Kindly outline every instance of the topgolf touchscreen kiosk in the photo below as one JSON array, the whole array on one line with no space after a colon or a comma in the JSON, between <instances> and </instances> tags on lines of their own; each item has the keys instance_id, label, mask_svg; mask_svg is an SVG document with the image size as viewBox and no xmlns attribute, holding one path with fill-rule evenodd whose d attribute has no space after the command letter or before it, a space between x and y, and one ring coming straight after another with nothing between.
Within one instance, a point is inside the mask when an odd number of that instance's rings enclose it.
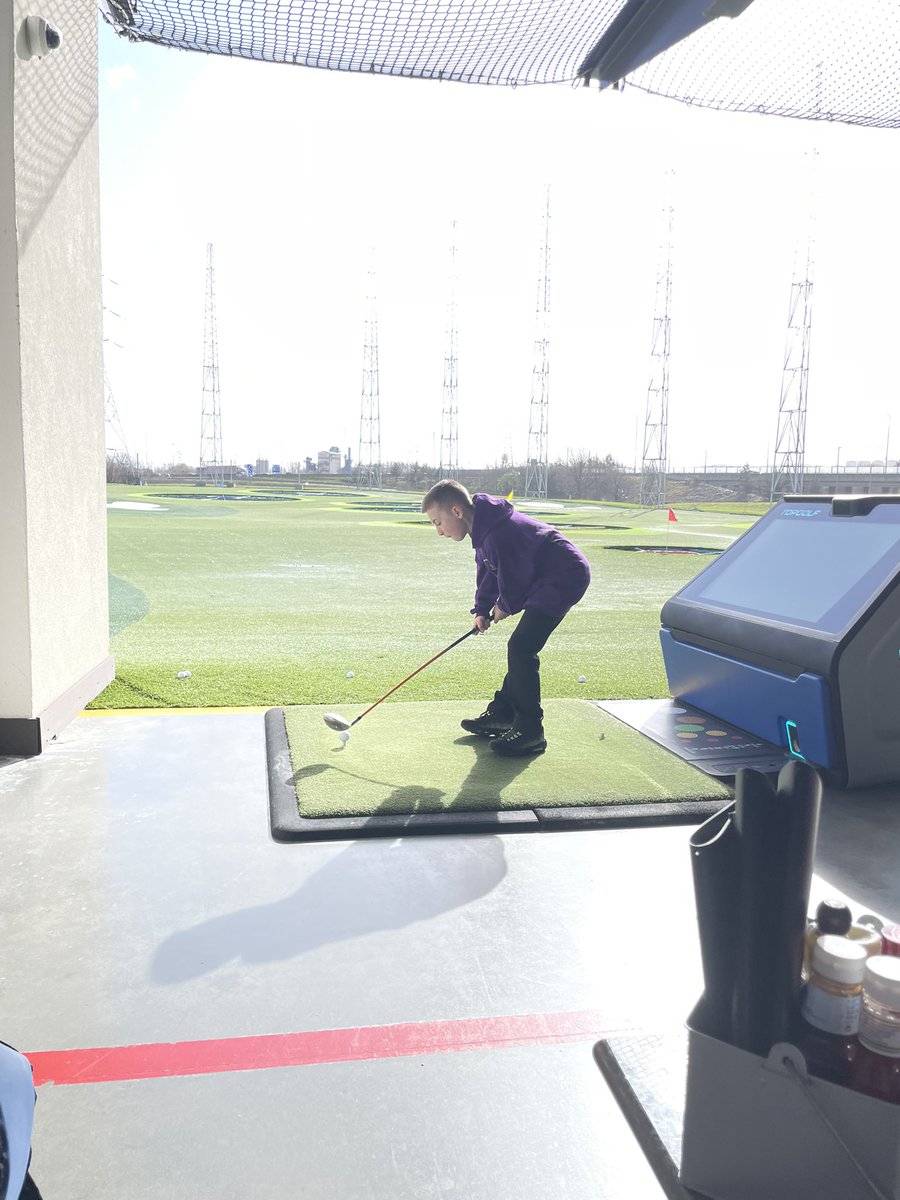
<instances>
[{"instance_id":1,"label":"topgolf touchscreen kiosk","mask_svg":"<svg viewBox=\"0 0 900 1200\"><path fill-rule=\"evenodd\" d=\"M661 641L672 696L788 749L790 753L833 772L834 778L851 787L900 779L900 496L787 496L663 606Z\"/></svg>"}]
</instances>

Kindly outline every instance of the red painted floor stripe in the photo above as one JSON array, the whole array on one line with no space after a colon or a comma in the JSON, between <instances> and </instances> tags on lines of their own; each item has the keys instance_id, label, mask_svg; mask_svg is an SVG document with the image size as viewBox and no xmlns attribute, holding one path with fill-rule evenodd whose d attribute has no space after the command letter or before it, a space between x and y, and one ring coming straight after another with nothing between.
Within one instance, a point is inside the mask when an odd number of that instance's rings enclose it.
<instances>
[{"instance_id":1,"label":"red painted floor stripe","mask_svg":"<svg viewBox=\"0 0 900 1200\"><path fill-rule=\"evenodd\" d=\"M26 1055L33 1067L36 1087L44 1084L67 1085L206 1074L500 1048L510 1046L589 1041L624 1029L594 1011L548 1014L532 1014L265 1035L173 1043L35 1052Z\"/></svg>"}]
</instances>

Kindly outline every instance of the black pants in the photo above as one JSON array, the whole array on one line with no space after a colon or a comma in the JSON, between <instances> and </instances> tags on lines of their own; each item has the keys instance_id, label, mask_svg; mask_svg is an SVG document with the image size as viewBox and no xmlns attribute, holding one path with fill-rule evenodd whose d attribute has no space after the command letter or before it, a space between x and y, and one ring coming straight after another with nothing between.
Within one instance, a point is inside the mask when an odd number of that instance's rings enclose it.
<instances>
[{"instance_id":1,"label":"black pants","mask_svg":"<svg viewBox=\"0 0 900 1200\"><path fill-rule=\"evenodd\" d=\"M538 654L565 615L549 616L532 609L525 609L508 643L508 669L501 688L495 695L494 705L498 712L508 714L522 730L528 732L541 723L543 714L540 702L540 660Z\"/></svg>"}]
</instances>

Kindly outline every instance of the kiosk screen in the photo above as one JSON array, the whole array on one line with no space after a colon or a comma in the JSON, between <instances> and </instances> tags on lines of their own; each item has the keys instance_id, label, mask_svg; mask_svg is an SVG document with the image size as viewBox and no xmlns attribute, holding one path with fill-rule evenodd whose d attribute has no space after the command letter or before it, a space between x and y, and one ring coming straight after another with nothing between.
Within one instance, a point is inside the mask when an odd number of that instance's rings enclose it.
<instances>
[{"instance_id":1,"label":"kiosk screen","mask_svg":"<svg viewBox=\"0 0 900 1200\"><path fill-rule=\"evenodd\" d=\"M745 537L680 592L681 598L713 607L817 629L827 633L840 633L900 567L900 505L880 505L864 516L832 516L830 503L804 505L786 506L762 519Z\"/></svg>"}]
</instances>

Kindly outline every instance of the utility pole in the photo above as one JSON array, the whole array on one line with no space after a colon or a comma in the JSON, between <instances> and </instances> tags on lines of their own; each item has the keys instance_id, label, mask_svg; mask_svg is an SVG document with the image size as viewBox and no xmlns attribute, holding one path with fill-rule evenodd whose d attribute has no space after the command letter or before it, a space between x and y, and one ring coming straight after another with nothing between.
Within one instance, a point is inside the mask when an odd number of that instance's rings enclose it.
<instances>
[{"instance_id":1,"label":"utility pole","mask_svg":"<svg viewBox=\"0 0 900 1200\"><path fill-rule=\"evenodd\" d=\"M774 500L788 491L798 494L803 491L808 380L811 334L814 267L814 237L817 183L818 146L814 145L804 154L807 197L807 228L805 254L797 247L795 251L775 448L773 458L769 499ZM823 63L819 63L817 69L817 88L816 111L820 111Z\"/></svg>"},{"instance_id":2,"label":"utility pole","mask_svg":"<svg viewBox=\"0 0 900 1200\"><path fill-rule=\"evenodd\" d=\"M211 482L220 487L224 487L224 467L222 445L219 373L214 277L213 246L210 242L207 246L206 294L204 326L204 355L199 473L198 481L200 485Z\"/></svg>"},{"instance_id":3,"label":"utility pole","mask_svg":"<svg viewBox=\"0 0 900 1200\"><path fill-rule=\"evenodd\" d=\"M375 291L375 273L373 267L368 274L368 285L367 312L365 322L359 447L357 469L357 483L360 488L380 489L382 485L378 335L377 305Z\"/></svg>"},{"instance_id":4,"label":"utility pole","mask_svg":"<svg viewBox=\"0 0 900 1200\"><path fill-rule=\"evenodd\" d=\"M543 238L541 249L536 314L535 348L529 416L528 446L526 460L525 495L527 499L546 499L548 492L549 371L550 261L550 184L546 186Z\"/></svg>"},{"instance_id":5,"label":"utility pole","mask_svg":"<svg viewBox=\"0 0 900 1200\"><path fill-rule=\"evenodd\" d=\"M113 444L107 447L107 472L108 482L133 484L139 482L139 475L136 464L132 462L119 416L115 399L111 387L107 370L104 367L104 382L106 395L105 416L107 432L113 434L108 440Z\"/></svg>"},{"instance_id":6,"label":"utility pole","mask_svg":"<svg viewBox=\"0 0 900 1200\"><path fill-rule=\"evenodd\" d=\"M458 373L456 299L457 276L456 271L456 242L457 224L455 219L452 223L450 258L450 286L444 363L439 470L439 479L455 478L458 472Z\"/></svg>"},{"instance_id":7,"label":"utility pole","mask_svg":"<svg viewBox=\"0 0 900 1200\"><path fill-rule=\"evenodd\" d=\"M796 255L791 289L777 428L770 487L770 500L774 500L787 492L798 494L803 491L808 380L812 315L813 279L813 252L812 213L810 213L810 228L804 260L798 265Z\"/></svg>"},{"instance_id":8,"label":"utility pole","mask_svg":"<svg viewBox=\"0 0 900 1200\"><path fill-rule=\"evenodd\" d=\"M651 370L647 393L640 487L640 504L646 508L666 505L668 413L672 278L672 244L674 213L674 204L670 194L663 208L663 227L666 231L659 248L651 350ZM669 171L668 182L671 189L673 173Z\"/></svg>"}]
</instances>

